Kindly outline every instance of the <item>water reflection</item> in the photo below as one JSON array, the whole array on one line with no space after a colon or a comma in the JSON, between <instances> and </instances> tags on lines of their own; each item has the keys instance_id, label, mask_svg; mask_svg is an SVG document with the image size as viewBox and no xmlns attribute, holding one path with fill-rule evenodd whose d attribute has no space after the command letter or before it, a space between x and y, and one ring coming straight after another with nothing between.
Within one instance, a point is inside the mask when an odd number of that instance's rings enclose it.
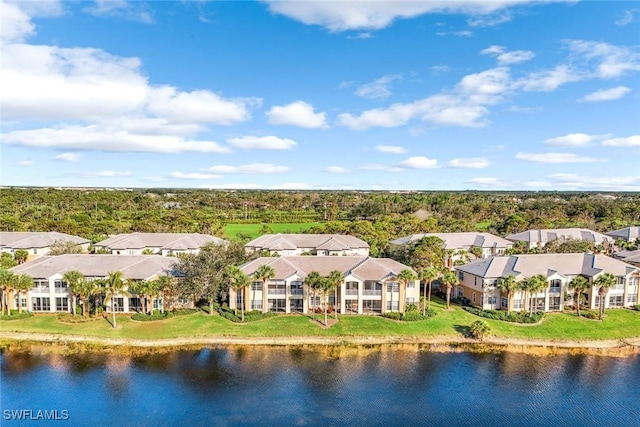
<instances>
[{"instance_id":1,"label":"water reflection","mask_svg":"<svg viewBox=\"0 0 640 427\"><path fill-rule=\"evenodd\" d=\"M640 420L637 398L640 393L640 357L623 359L576 355L536 356L513 353L437 353L369 348L338 349L329 347L253 347L230 346L138 356L111 356L99 353L83 353L68 355L7 351L0 356L2 408L69 409L75 425L176 425L188 420L191 425L231 424L246 425L388 425L411 424L442 425L514 425L556 425L560 419L563 425L603 424L634 425Z\"/></svg>"}]
</instances>

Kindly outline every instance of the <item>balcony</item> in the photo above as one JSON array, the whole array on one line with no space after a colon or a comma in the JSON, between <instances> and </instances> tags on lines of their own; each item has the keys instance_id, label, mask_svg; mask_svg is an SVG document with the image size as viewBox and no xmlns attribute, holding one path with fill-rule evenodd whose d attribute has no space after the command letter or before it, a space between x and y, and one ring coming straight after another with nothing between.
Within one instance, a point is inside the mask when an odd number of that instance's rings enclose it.
<instances>
[{"instance_id":1,"label":"balcony","mask_svg":"<svg viewBox=\"0 0 640 427\"><path fill-rule=\"evenodd\" d=\"M285 289L269 289L268 291L268 295L285 295L286 292Z\"/></svg>"},{"instance_id":2,"label":"balcony","mask_svg":"<svg viewBox=\"0 0 640 427\"><path fill-rule=\"evenodd\" d=\"M291 295L303 295L303 290L301 289L296 289L292 288L291 291Z\"/></svg>"},{"instance_id":3,"label":"balcony","mask_svg":"<svg viewBox=\"0 0 640 427\"><path fill-rule=\"evenodd\" d=\"M355 296L358 295L358 290L357 288L355 289L346 289L345 291L345 295Z\"/></svg>"},{"instance_id":4,"label":"balcony","mask_svg":"<svg viewBox=\"0 0 640 427\"><path fill-rule=\"evenodd\" d=\"M55 293L58 294L67 294L69 290L69 288L68 287L64 287L60 288L56 287L55 289Z\"/></svg>"},{"instance_id":5,"label":"balcony","mask_svg":"<svg viewBox=\"0 0 640 427\"><path fill-rule=\"evenodd\" d=\"M382 295L382 290L380 289L374 290L366 289L364 290L363 291L363 295L375 295L379 296Z\"/></svg>"}]
</instances>

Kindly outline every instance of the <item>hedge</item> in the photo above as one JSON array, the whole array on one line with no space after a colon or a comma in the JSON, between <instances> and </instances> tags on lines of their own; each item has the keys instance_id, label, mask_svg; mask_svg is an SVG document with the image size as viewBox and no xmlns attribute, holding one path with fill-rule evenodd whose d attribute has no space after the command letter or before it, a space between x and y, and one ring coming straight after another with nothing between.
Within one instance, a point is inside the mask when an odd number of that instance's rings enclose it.
<instances>
[{"instance_id":1,"label":"hedge","mask_svg":"<svg viewBox=\"0 0 640 427\"><path fill-rule=\"evenodd\" d=\"M518 312L508 312L501 310L484 310L470 306L464 306L463 309L472 314L485 318L515 323L520 323L527 324L536 323L544 317L544 312L538 312L529 314L522 311Z\"/></svg>"}]
</instances>

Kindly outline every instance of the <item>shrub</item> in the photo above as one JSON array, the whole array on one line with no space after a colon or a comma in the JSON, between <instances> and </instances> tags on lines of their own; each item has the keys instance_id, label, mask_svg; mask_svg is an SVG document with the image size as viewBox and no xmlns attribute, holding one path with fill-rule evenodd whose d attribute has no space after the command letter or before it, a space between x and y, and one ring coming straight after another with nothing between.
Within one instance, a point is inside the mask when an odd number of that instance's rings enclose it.
<instances>
[{"instance_id":1,"label":"shrub","mask_svg":"<svg viewBox=\"0 0 640 427\"><path fill-rule=\"evenodd\" d=\"M0 319L5 320L14 320L23 319L25 318L32 317L34 314L30 312L25 312L19 313L19 311L17 310L11 310L11 315L8 315L0 316Z\"/></svg>"},{"instance_id":2,"label":"shrub","mask_svg":"<svg viewBox=\"0 0 640 427\"><path fill-rule=\"evenodd\" d=\"M397 312L387 312L382 314L383 317L388 318L394 320L400 320L402 316L401 313Z\"/></svg>"},{"instance_id":3,"label":"shrub","mask_svg":"<svg viewBox=\"0 0 640 427\"><path fill-rule=\"evenodd\" d=\"M249 322L261 320L266 318L273 317L278 314L274 312L268 312L263 314L260 310L253 310L253 311L245 312L244 317L244 323ZM240 313L236 316L234 310L228 308L222 307L218 307L218 312L221 316L230 321L238 323L242 322Z\"/></svg>"},{"instance_id":4,"label":"shrub","mask_svg":"<svg viewBox=\"0 0 640 427\"><path fill-rule=\"evenodd\" d=\"M391 312L383 313L382 316L393 320L408 321L418 321L427 319L436 315L435 311L431 309L426 310L424 317L421 312L417 311L408 311L404 313L395 312Z\"/></svg>"},{"instance_id":5,"label":"shrub","mask_svg":"<svg viewBox=\"0 0 640 427\"><path fill-rule=\"evenodd\" d=\"M512 312L508 313L502 310L482 310L478 308L470 306L465 306L463 309L474 315L486 318L514 323L520 323L527 324L536 323L544 317L544 312L538 312L529 314L522 311L520 312Z\"/></svg>"},{"instance_id":6,"label":"shrub","mask_svg":"<svg viewBox=\"0 0 640 427\"><path fill-rule=\"evenodd\" d=\"M640 305L635 305L633 308L634 310L639 311L640 311Z\"/></svg>"},{"instance_id":7,"label":"shrub","mask_svg":"<svg viewBox=\"0 0 640 427\"><path fill-rule=\"evenodd\" d=\"M471 336L482 341L485 337L491 333L491 328L487 322L481 320L477 320L470 325L469 332Z\"/></svg>"},{"instance_id":8,"label":"shrub","mask_svg":"<svg viewBox=\"0 0 640 427\"><path fill-rule=\"evenodd\" d=\"M141 313L137 313L131 316L131 320L142 321L152 321L163 320L172 317L176 316L193 314L200 311L200 309L177 309L179 310L161 312L156 310L152 315Z\"/></svg>"},{"instance_id":9,"label":"shrub","mask_svg":"<svg viewBox=\"0 0 640 427\"><path fill-rule=\"evenodd\" d=\"M580 312L580 316L585 318L594 320L599 318L599 313L593 311L583 310Z\"/></svg>"}]
</instances>

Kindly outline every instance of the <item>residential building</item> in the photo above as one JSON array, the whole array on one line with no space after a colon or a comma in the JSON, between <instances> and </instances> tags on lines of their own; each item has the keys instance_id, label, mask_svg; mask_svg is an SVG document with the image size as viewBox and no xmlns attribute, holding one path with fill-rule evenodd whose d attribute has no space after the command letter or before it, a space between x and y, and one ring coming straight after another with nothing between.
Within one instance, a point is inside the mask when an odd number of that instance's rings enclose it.
<instances>
[{"instance_id":1,"label":"residential building","mask_svg":"<svg viewBox=\"0 0 640 427\"><path fill-rule=\"evenodd\" d=\"M536 248L543 248L548 242L558 240L564 241L569 240L581 240L590 242L596 245L602 245L609 250L616 239L601 233L586 229L578 228L564 228L562 229L542 229L528 230L523 232L510 234L505 239L515 241L522 241L527 243L529 249Z\"/></svg>"},{"instance_id":2,"label":"residential building","mask_svg":"<svg viewBox=\"0 0 640 427\"><path fill-rule=\"evenodd\" d=\"M353 236L334 234L266 234L247 243L244 247L250 252L254 252L267 251L274 255L292 256L297 255L336 256L369 256L369 244Z\"/></svg>"},{"instance_id":3,"label":"residential building","mask_svg":"<svg viewBox=\"0 0 640 427\"><path fill-rule=\"evenodd\" d=\"M606 234L616 240L621 239L628 241L634 241L640 239L640 226L631 226L633 227L628 227L608 232Z\"/></svg>"},{"instance_id":4,"label":"residential building","mask_svg":"<svg viewBox=\"0 0 640 427\"><path fill-rule=\"evenodd\" d=\"M227 241L211 235L195 233L142 233L136 232L129 234L119 234L97 243L94 245L95 251L104 251L108 253L117 255L124 254L128 255L157 254L165 256L175 255L185 253L198 253L201 247L209 243L220 244L226 244Z\"/></svg>"},{"instance_id":5,"label":"residential building","mask_svg":"<svg viewBox=\"0 0 640 427\"><path fill-rule=\"evenodd\" d=\"M484 309L507 309L510 302L512 310L520 310L529 307L529 301L525 301L524 291L516 291L511 302L507 301L507 295L498 289L498 280L513 275L518 282L542 273L547 279L549 285L545 290L529 297L534 299L534 311L556 311L563 310L565 304L573 304L572 291L569 284L575 276L583 276L589 280L591 287L586 294L586 304L593 309L599 307L598 289L593 282L603 273L611 273L617 278L617 284L609 290L605 303L606 308L634 306L639 303L638 298L640 282L640 269L629 264L602 254L579 253L581 254L541 254L513 255L506 257L497 257L479 260L456 268L460 282L454 291L454 295L467 298L471 303Z\"/></svg>"},{"instance_id":6,"label":"residential building","mask_svg":"<svg viewBox=\"0 0 640 427\"><path fill-rule=\"evenodd\" d=\"M21 306L31 312L71 312L71 297L67 283L62 280L63 276L66 272L74 270L79 271L89 280L104 278L108 276L110 272L122 272L123 278L132 281L152 280L160 276L170 274L175 259L165 257L157 255L115 255L68 254L56 256L43 256L34 260L9 269L13 274L25 274L33 278L34 286L27 294L20 297L21 301L17 301L17 296L12 302L13 307ZM132 294L130 298L123 295L114 297L116 311L123 312L139 311L141 304L137 295ZM157 308L163 301L157 299L154 304Z\"/></svg>"},{"instance_id":7,"label":"residential building","mask_svg":"<svg viewBox=\"0 0 640 427\"><path fill-rule=\"evenodd\" d=\"M89 240L80 237L58 232L0 232L0 252L7 252L13 254L17 250L26 250L31 258L48 254L51 250L51 246L59 242L72 242L77 244L83 252L87 251L90 244Z\"/></svg>"},{"instance_id":8,"label":"residential building","mask_svg":"<svg viewBox=\"0 0 640 427\"><path fill-rule=\"evenodd\" d=\"M640 267L640 249L635 250L625 250L614 253L613 256L617 259L621 260L632 265Z\"/></svg>"},{"instance_id":9,"label":"residential building","mask_svg":"<svg viewBox=\"0 0 640 427\"><path fill-rule=\"evenodd\" d=\"M390 242L393 251L393 245L397 251L399 247L405 247L410 244L414 244L426 237L438 237L444 242L445 256L445 263L450 267L459 263L465 263L470 259L477 258L472 254L473 248L479 248L481 251L479 258L484 258L504 255L508 249L513 248L513 242L494 235L489 233L481 232L455 232L453 233L423 233L415 234L396 239Z\"/></svg>"},{"instance_id":10,"label":"residential building","mask_svg":"<svg viewBox=\"0 0 640 427\"><path fill-rule=\"evenodd\" d=\"M373 258L366 256L324 257L296 256L282 256L280 257L262 257L244 264L240 268L246 274L254 278L253 283L242 292L230 291L230 307L234 308L244 306L246 310L276 311L289 313L296 312L308 313L321 304L321 297L313 292L305 282L306 278L313 270L326 277L335 269L343 275L343 280L337 288L337 301L334 291L329 294L329 305L338 309L340 313L355 314L375 313L379 314L392 311L404 311L407 304L419 302L419 281L415 280L402 287L397 278L400 272L406 269L413 271L410 267L388 258ZM267 287L263 289L263 283L255 279L256 270L263 265L271 265L276 275L265 283Z\"/></svg>"}]
</instances>

